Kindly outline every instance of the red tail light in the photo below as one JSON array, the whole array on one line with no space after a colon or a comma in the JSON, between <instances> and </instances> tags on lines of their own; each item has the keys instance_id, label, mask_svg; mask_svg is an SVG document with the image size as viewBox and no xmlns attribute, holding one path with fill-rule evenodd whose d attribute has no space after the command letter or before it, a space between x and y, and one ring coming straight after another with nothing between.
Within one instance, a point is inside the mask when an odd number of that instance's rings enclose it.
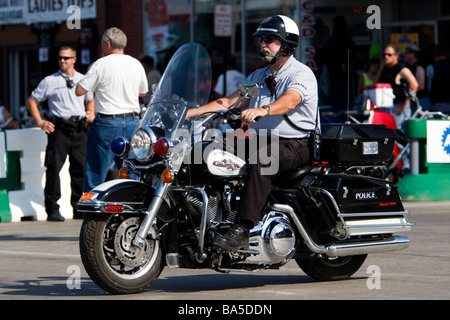
<instances>
[{"instance_id":1,"label":"red tail light","mask_svg":"<svg viewBox=\"0 0 450 320\"><path fill-rule=\"evenodd\" d=\"M123 210L123 206L121 205L117 205L107 204L105 207L105 211L108 212L121 213Z\"/></svg>"},{"instance_id":2,"label":"red tail light","mask_svg":"<svg viewBox=\"0 0 450 320\"><path fill-rule=\"evenodd\" d=\"M394 206L398 203L394 202L380 202L379 205L380 207L393 206Z\"/></svg>"}]
</instances>

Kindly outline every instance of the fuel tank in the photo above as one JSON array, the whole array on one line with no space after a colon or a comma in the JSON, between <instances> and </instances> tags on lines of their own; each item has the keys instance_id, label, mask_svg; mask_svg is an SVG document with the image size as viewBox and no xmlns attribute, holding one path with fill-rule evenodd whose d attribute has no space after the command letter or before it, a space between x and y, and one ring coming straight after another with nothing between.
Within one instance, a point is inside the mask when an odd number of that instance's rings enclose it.
<instances>
[{"instance_id":1,"label":"fuel tank","mask_svg":"<svg viewBox=\"0 0 450 320\"><path fill-rule=\"evenodd\" d=\"M246 175L246 162L242 159L232 153L218 149L214 149L209 151L205 150L204 156L207 167L209 173L215 176L226 177L238 177Z\"/></svg>"}]
</instances>

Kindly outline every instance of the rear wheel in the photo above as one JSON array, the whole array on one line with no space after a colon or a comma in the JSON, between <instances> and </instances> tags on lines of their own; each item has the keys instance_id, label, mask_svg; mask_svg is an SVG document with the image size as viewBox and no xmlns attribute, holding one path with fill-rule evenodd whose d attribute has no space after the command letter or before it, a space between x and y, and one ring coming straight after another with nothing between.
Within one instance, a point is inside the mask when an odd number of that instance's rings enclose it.
<instances>
[{"instance_id":1,"label":"rear wheel","mask_svg":"<svg viewBox=\"0 0 450 320\"><path fill-rule=\"evenodd\" d=\"M296 261L299 266L307 275L316 280L321 281L341 280L346 279L358 271L366 259L367 255L356 255L354 256L349 256L333 258L326 257L322 257L314 259L296 259Z\"/></svg>"},{"instance_id":2,"label":"rear wheel","mask_svg":"<svg viewBox=\"0 0 450 320\"><path fill-rule=\"evenodd\" d=\"M91 279L101 288L113 294L128 294L141 292L155 281L163 269L162 249L159 240L146 239L145 243L140 247L133 246L132 242L139 229L142 219L136 215L132 215L94 213L86 215L80 233L80 252L83 264Z\"/></svg>"}]
</instances>

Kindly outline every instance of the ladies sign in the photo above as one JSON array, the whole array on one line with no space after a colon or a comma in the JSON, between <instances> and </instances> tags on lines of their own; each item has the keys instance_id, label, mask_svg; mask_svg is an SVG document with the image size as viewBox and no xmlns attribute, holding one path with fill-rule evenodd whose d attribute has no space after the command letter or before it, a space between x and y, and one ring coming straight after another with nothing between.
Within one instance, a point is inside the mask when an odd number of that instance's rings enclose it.
<instances>
[{"instance_id":1,"label":"ladies sign","mask_svg":"<svg viewBox=\"0 0 450 320\"><path fill-rule=\"evenodd\" d=\"M66 21L73 15L73 11L68 12L68 8L75 6L79 9L80 19L91 19L96 18L96 0L16 0L4 1L0 0L0 25L19 24L28 24L40 22L61 22Z\"/></svg>"}]
</instances>

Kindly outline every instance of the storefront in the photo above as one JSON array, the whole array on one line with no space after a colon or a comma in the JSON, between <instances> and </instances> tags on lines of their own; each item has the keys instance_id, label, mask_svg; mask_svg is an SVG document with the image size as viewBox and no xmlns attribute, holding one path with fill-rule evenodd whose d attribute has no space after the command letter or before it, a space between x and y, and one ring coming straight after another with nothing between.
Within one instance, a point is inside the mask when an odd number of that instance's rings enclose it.
<instances>
[{"instance_id":1,"label":"storefront","mask_svg":"<svg viewBox=\"0 0 450 320\"><path fill-rule=\"evenodd\" d=\"M173 51L183 43L194 41L202 44L211 52L215 76L222 72L225 52L236 56L237 68L247 74L260 65L257 42L251 36L264 18L278 13L292 17L299 25L303 39L295 55L314 69L318 77L322 93L320 103L325 105L330 103L329 88L330 80L323 77L323 67L332 61L346 69L349 65L352 76L349 89L354 88L354 80L362 70L369 56L379 54L383 46L395 38L401 41L417 42L423 50L423 62L431 64L433 44L449 42L445 36L450 30L450 4L443 0L430 0L426 2L419 0L277 0L270 1L248 0L195 0L131 0L66 0L61 1L0 1L0 100L10 108L14 117L24 121L29 117L24 104L30 93L43 77L55 71L58 48L63 45L73 45L79 50L77 69L84 73L90 63L100 56L99 40L104 29L109 26L120 26L130 38L127 53L140 59L145 54L155 57L159 68L163 70ZM71 5L81 11L68 10ZM348 87L344 86L342 90L346 92Z\"/></svg>"}]
</instances>

